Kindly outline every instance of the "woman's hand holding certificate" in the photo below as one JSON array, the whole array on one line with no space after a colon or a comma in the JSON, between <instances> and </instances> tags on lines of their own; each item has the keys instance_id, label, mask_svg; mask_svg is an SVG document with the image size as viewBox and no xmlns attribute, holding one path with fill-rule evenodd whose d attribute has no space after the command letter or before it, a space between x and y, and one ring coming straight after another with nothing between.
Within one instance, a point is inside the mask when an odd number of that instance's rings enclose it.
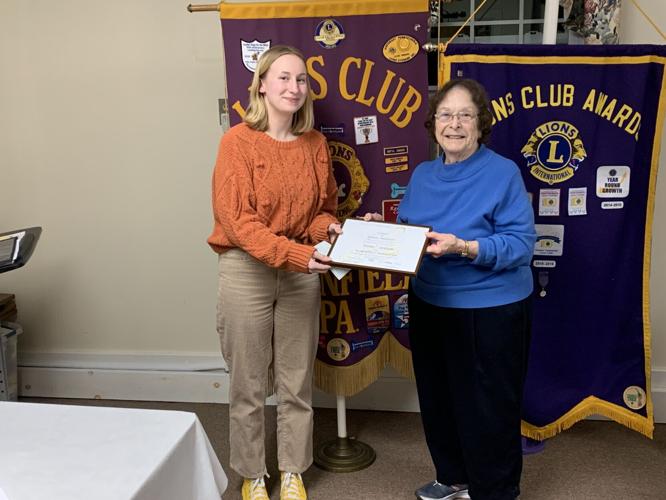
<instances>
[{"instance_id":1,"label":"woman's hand holding certificate","mask_svg":"<svg viewBox=\"0 0 666 500\"><path fill-rule=\"evenodd\" d=\"M329 256L334 264L345 267L356 267L412 274L416 273L428 242L426 234L432 228L425 226L421 226L355 219L347 219L342 226L342 230L329 252Z\"/></svg>"}]
</instances>

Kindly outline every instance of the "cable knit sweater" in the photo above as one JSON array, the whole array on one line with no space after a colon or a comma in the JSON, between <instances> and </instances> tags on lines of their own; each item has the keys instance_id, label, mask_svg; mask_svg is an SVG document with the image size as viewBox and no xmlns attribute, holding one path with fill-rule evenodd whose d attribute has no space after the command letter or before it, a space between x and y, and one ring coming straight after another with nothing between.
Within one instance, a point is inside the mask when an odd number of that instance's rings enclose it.
<instances>
[{"instance_id":1,"label":"cable knit sweater","mask_svg":"<svg viewBox=\"0 0 666 500\"><path fill-rule=\"evenodd\" d=\"M291 271L308 272L308 263L314 252L313 245L327 238L329 225L336 222L337 189L326 139L320 132L312 130L291 141L277 141L264 132L257 131L242 123L228 130L221 139L212 184L214 228L207 242L218 254L232 248L239 248L271 267L286 269Z\"/></svg>"}]
</instances>

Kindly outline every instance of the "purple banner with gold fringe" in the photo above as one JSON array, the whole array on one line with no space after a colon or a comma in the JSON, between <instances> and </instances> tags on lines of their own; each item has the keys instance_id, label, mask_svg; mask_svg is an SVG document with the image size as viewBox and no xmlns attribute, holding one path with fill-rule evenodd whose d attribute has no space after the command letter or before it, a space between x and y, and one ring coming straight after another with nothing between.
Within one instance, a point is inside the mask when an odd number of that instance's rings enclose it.
<instances>
[{"instance_id":1,"label":"purple banner with gold fringe","mask_svg":"<svg viewBox=\"0 0 666 500\"><path fill-rule=\"evenodd\" d=\"M488 91L495 122L489 147L518 163L533 203L538 236L532 265L535 282L534 325L525 396L523 434L536 439L545 439L591 414L601 414L650 437L654 429L650 378L649 275L653 204L664 113L666 46L524 46L450 45L440 63L440 82L459 77L478 79Z\"/></svg>"},{"instance_id":2,"label":"purple banner with gold fringe","mask_svg":"<svg viewBox=\"0 0 666 500\"><path fill-rule=\"evenodd\" d=\"M426 55L420 48L427 40L428 2L423 0L376 0L364 1L338 0L332 1L231 4L222 2L220 9L226 66L228 99L231 125L239 122L247 104L249 87L259 54L274 44L288 44L298 48L305 54L314 99L316 126L327 138L338 185L339 219L375 211L382 213L386 220L395 220L397 207L413 169L429 157L428 139L424 126L428 96ZM375 380L385 365L390 365L406 376L413 374L407 336L408 319L407 300L408 277L403 275L354 269L339 281L330 272L322 277L321 329L315 375L316 385L326 391L347 396L357 393Z\"/></svg>"}]
</instances>

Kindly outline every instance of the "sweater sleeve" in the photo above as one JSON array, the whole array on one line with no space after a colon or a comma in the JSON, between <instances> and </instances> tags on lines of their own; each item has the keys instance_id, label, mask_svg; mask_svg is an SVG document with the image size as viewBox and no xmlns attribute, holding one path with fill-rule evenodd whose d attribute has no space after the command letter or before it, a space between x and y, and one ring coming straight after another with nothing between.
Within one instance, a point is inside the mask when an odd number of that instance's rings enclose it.
<instances>
[{"instance_id":1,"label":"sweater sleeve","mask_svg":"<svg viewBox=\"0 0 666 500\"><path fill-rule=\"evenodd\" d=\"M256 210L256 197L252 182L251 163L243 153L236 135L225 134L221 141L213 177L213 207L215 220L219 223L230 242L270 267L283 268L294 271L308 272L308 263L315 250L312 246L297 243L284 236L276 236L259 217Z\"/></svg>"},{"instance_id":2,"label":"sweater sleeve","mask_svg":"<svg viewBox=\"0 0 666 500\"><path fill-rule=\"evenodd\" d=\"M495 271L529 265L533 254L536 237L534 222L534 214L520 173L516 169L509 182L496 208L494 215L494 234L487 237L478 238L479 252L472 264L488 267Z\"/></svg>"},{"instance_id":3,"label":"sweater sleeve","mask_svg":"<svg viewBox=\"0 0 666 500\"><path fill-rule=\"evenodd\" d=\"M322 173L319 182L324 184L323 194L324 200L319 211L312 220L307 229L307 233L311 241L318 243L329 238L328 229L330 224L339 222L336 217L338 188L334 177L331 158L326 139L322 137L322 141L315 154L315 160L318 165L326 165L326 171Z\"/></svg>"}]
</instances>

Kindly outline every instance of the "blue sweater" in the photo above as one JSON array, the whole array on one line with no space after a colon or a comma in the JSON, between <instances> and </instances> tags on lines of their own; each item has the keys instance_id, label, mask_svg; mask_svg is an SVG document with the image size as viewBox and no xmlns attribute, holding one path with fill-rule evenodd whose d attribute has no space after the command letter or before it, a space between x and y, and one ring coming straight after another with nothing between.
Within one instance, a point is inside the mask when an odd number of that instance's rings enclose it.
<instances>
[{"instance_id":1,"label":"blue sweater","mask_svg":"<svg viewBox=\"0 0 666 500\"><path fill-rule=\"evenodd\" d=\"M426 254L416 276L412 282L413 290L422 300L441 307L472 308L498 306L518 301L529 296L533 288L533 280L530 265L536 238L533 210L517 165L482 145L472 156L462 162L444 165L442 157L422 163L415 169L398 210L398 222L431 226L436 232L453 234L462 239L479 241L479 255L473 260L450 254L436 259Z\"/></svg>"}]
</instances>

